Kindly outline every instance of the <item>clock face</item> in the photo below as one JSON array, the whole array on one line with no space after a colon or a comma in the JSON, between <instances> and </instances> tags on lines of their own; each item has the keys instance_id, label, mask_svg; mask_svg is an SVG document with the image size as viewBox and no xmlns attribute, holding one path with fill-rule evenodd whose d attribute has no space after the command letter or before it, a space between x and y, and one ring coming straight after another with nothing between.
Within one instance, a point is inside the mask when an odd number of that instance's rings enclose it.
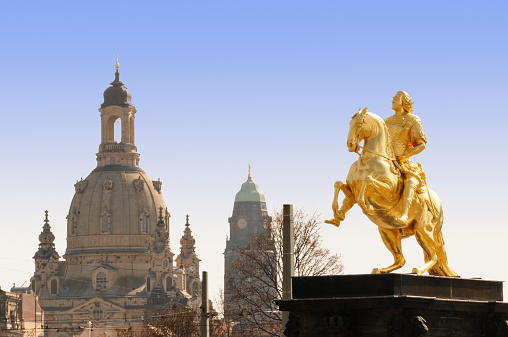
<instances>
[{"instance_id":1,"label":"clock face","mask_svg":"<svg viewBox=\"0 0 508 337\"><path fill-rule=\"evenodd\" d=\"M193 266L192 264L189 268L190 273L191 272L194 272L195 270L194 264Z\"/></svg>"},{"instance_id":2,"label":"clock face","mask_svg":"<svg viewBox=\"0 0 508 337\"><path fill-rule=\"evenodd\" d=\"M242 229L246 228L247 224L246 220L244 219L239 219L237 223L237 226L241 229Z\"/></svg>"}]
</instances>

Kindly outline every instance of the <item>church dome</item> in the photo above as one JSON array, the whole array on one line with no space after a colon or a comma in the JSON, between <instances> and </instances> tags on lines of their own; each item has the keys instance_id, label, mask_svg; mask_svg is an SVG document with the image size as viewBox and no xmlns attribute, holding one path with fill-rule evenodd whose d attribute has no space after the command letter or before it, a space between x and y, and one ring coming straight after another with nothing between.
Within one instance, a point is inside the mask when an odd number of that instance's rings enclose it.
<instances>
[{"instance_id":1,"label":"church dome","mask_svg":"<svg viewBox=\"0 0 508 337\"><path fill-rule=\"evenodd\" d=\"M251 179L250 174L246 182L242 184L240 191L236 194L235 198L235 202L247 202L245 201L254 202L266 202L264 194L260 190L257 184L253 182L252 177Z\"/></svg>"},{"instance_id":2,"label":"church dome","mask_svg":"<svg viewBox=\"0 0 508 337\"><path fill-rule=\"evenodd\" d=\"M169 215L161 193L161 182L151 180L145 172L138 167L121 167L113 165L96 168L86 179L78 181L75 185L75 193L68 215L67 255L90 253L132 253L136 252L141 253L149 251L148 241L151 234L155 232L159 213L162 208L166 226L168 226Z\"/></svg>"},{"instance_id":3,"label":"church dome","mask_svg":"<svg viewBox=\"0 0 508 337\"><path fill-rule=\"evenodd\" d=\"M103 94L104 98L104 103L100 104L102 108L113 105L124 107L131 107L131 101L132 95L129 90L125 87L123 82L120 82L118 68L115 75L115 81L111 82L111 86L106 89Z\"/></svg>"}]
</instances>

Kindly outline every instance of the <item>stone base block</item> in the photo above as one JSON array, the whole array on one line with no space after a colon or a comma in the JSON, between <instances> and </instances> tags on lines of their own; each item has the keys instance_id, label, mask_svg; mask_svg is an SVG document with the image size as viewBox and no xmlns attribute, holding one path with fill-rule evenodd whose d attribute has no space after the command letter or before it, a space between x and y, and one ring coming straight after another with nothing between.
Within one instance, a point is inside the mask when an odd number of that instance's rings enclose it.
<instances>
[{"instance_id":1,"label":"stone base block","mask_svg":"<svg viewBox=\"0 0 508 337\"><path fill-rule=\"evenodd\" d=\"M277 300L280 310L289 311L290 315L285 332L286 336L312 337L319 336L342 337L413 337L450 336L473 337L508 337L508 303L502 302L502 282L485 280L399 274L379 274L377 275L350 275L311 277L294 277L292 282L293 288L293 300Z\"/></svg>"}]
</instances>

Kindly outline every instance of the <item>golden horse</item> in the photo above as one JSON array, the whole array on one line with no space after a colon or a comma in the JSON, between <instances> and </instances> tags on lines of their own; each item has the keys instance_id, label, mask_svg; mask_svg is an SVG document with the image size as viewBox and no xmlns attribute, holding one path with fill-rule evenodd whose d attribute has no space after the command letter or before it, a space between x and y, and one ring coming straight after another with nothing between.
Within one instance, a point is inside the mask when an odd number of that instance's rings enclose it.
<instances>
[{"instance_id":1,"label":"golden horse","mask_svg":"<svg viewBox=\"0 0 508 337\"><path fill-rule=\"evenodd\" d=\"M347 141L348 151L353 152L358 152L361 147L359 142L364 141L363 150L357 161L352 164L346 179L346 185L338 180L334 185L334 196L332 207L334 214L334 219L324 221L338 227L341 221L345 219L345 214L356 203L373 223L379 226L379 230L383 242L394 257L394 263L390 266L381 269L375 268L371 273L388 273L403 267L405 262L401 247L401 239L414 235L424 252L425 265L413 269L412 273L420 275L426 272L432 275L451 276L458 276L448 265L442 232L443 214L441 203L436 193L423 186L423 193L415 193L414 200L409 211L409 220L406 224L398 222L403 206L402 197L404 182L393 153L388 130L383 120L378 116L369 112L365 108L354 115L351 120ZM341 208L338 207L338 195L341 190L345 195Z\"/></svg>"}]
</instances>

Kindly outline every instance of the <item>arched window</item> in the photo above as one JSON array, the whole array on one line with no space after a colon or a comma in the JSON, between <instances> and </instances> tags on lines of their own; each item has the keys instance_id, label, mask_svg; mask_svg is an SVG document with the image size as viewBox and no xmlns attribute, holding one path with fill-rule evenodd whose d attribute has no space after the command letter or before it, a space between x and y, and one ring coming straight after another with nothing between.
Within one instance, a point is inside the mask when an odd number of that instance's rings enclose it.
<instances>
[{"instance_id":1,"label":"arched window","mask_svg":"<svg viewBox=\"0 0 508 337\"><path fill-rule=\"evenodd\" d=\"M50 291L51 295L56 295L57 293L57 291L58 283L56 279L52 279L54 280L51 280L50 285Z\"/></svg>"},{"instance_id":2,"label":"arched window","mask_svg":"<svg viewBox=\"0 0 508 337\"><path fill-rule=\"evenodd\" d=\"M199 285L197 281L192 283L192 296L194 297L198 297L199 293Z\"/></svg>"},{"instance_id":3,"label":"arched window","mask_svg":"<svg viewBox=\"0 0 508 337\"><path fill-rule=\"evenodd\" d=\"M167 277L166 280L166 291L172 291L173 289L173 282L171 277Z\"/></svg>"},{"instance_id":4,"label":"arched window","mask_svg":"<svg viewBox=\"0 0 508 337\"><path fill-rule=\"evenodd\" d=\"M107 288L107 277L105 273L103 272L99 272L96 276L96 289L99 290L103 290Z\"/></svg>"},{"instance_id":5,"label":"arched window","mask_svg":"<svg viewBox=\"0 0 508 337\"><path fill-rule=\"evenodd\" d=\"M146 213L144 213L141 217L140 222L141 220L141 232L144 233L148 233L149 217L150 216Z\"/></svg>"},{"instance_id":6,"label":"arched window","mask_svg":"<svg viewBox=\"0 0 508 337\"><path fill-rule=\"evenodd\" d=\"M107 125L107 130L108 140L107 138L108 143L112 144L113 143L117 143L115 137L115 131L118 135L116 136L121 135L121 123L119 117L115 116L111 116L108 120Z\"/></svg>"},{"instance_id":7,"label":"arched window","mask_svg":"<svg viewBox=\"0 0 508 337\"><path fill-rule=\"evenodd\" d=\"M77 219L75 215L72 215L71 218L71 233L72 235L76 235L77 231Z\"/></svg>"},{"instance_id":8,"label":"arched window","mask_svg":"<svg viewBox=\"0 0 508 337\"><path fill-rule=\"evenodd\" d=\"M115 143L121 143L123 139L122 138L122 122L121 118L119 118L115 120L114 127L114 139Z\"/></svg>"},{"instance_id":9,"label":"arched window","mask_svg":"<svg viewBox=\"0 0 508 337\"><path fill-rule=\"evenodd\" d=\"M134 144L134 116L131 116L129 120L129 142L130 144Z\"/></svg>"},{"instance_id":10,"label":"arched window","mask_svg":"<svg viewBox=\"0 0 508 337\"><path fill-rule=\"evenodd\" d=\"M101 233L108 233L110 232L110 228L111 216L108 212L103 212L100 217L100 218Z\"/></svg>"},{"instance_id":11,"label":"arched window","mask_svg":"<svg viewBox=\"0 0 508 337\"><path fill-rule=\"evenodd\" d=\"M151 288L150 277L147 277L146 282L146 291L149 292L151 291Z\"/></svg>"},{"instance_id":12,"label":"arched window","mask_svg":"<svg viewBox=\"0 0 508 337\"><path fill-rule=\"evenodd\" d=\"M100 307L95 307L92 312L92 317L94 321L101 321L103 318L104 314L104 310Z\"/></svg>"}]
</instances>

